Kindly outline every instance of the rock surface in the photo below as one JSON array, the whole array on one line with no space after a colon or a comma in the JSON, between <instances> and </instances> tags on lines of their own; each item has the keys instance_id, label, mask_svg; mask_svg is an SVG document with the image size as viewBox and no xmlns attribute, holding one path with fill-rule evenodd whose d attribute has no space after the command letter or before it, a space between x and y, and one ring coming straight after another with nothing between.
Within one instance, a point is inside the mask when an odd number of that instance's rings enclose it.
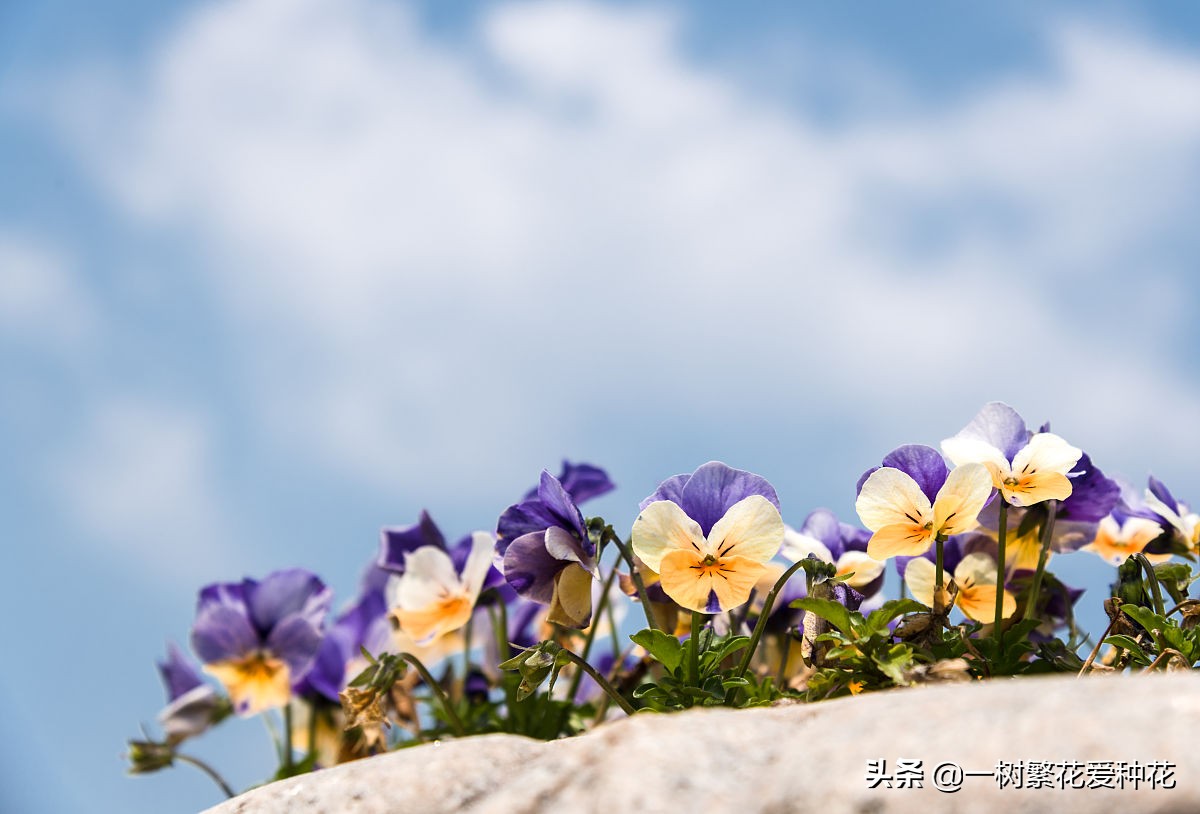
<instances>
[{"instance_id":1,"label":"rock surface","mask_svg":"<svg viewBox=\"0 0 1200 814\"><path fill-rule=\"evenodd\" d=\"M605 725L584 736L547 744L509 735L491 735L412 748L265 786L210 809L209 814L376 814L475 814L665 812L675 814L808 812L870 814L957 812L1155 812L1170 814L1200 811L1200 674L1176 673L1154 676L999 680L891 691L815 704L748 710L699 710L669 715L642 714ZM1156 761L1173 764L1168 789L1141 780L1136 789L1085 788L1106 778L1106 765L1137 762L1144 767ZM887 760L887 773L894 776L900 759L922 761L923 788L869 787L867 761ZM982 775L964 777L958 792L939 791L934 784L935 767L945 762ZM1001 787L995 772L999 763L1024 763L1023 781ZM1051 765L1046 787L1031 787L1030 761ZM1066 771L1068 789L1058 789L1063 763L1079 765ZM953 781L954 769L942 769L940 781Z\"/></svg>"}]
</instances>

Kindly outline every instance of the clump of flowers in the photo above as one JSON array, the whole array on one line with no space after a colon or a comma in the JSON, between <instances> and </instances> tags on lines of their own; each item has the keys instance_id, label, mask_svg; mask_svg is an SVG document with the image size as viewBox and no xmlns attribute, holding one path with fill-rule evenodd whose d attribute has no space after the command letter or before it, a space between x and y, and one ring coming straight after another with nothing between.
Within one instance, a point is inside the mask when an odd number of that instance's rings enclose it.
<instances>
[{"instance_id":1,"label":"clump of flowers","mask_svg":"<svg viewBox=\"0 0 1200 814\"><path fill-rule=\"evenodd\" d=\"M318 576L300 567L201 588L190 636L193 657L172 644L159 666L167 699L157 719L163 734L129 740L129 771L145 775L183 762L207 772L230 797L235 793L215 769L189 752L188 745L231 718L263 717L276 740L279 779L431 740L503 732L550 740L579 733L615 717L704 706L750 707L788 699L807 702L923 683L1039 674L1194 668L1200 660L1200 600L1189 597L1200 540L1200 517L1154 477L1142 493L1104 475L1087 454L1044 426L1034 433L1009 405L988 403L962 430L935 446L900 445L863 473L853 494L860 527L823 508L795 513L762 476L715 461L666 479L642 502L627 535L580 507L615 488L605 469L566 461L556 476L546 471L498 516L494 530L475 530L451 544L425 511L410 525L385 527L355 595L333 614L332 593ZM1102 599L1110 625L1093 639L1076 628L1074 608L1085 592L1062 583L1048 565L1076 552L1097 555L1115 567L1113 583ZM885 596L885 576L894 570L899 595Z\"/></svg>"}]
</instances>

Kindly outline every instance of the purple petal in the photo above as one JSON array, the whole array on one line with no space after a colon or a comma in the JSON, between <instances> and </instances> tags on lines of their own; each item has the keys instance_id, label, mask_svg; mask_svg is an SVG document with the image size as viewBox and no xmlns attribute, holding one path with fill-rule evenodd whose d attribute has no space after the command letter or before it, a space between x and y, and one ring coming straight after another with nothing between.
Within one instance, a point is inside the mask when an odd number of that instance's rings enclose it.
<instances>
[{"instance_id":1,"label":"purple petal","mask_svg":"<svg viewBox=\"0 0 1200 814\"><path fill-rule=\"evenodd\" d=\"M680 506L686 514L698 523L703 533L707 535L715 523L722 518L729 508L741 500L753 495L762 495L778 509L780 505L775 490L764 478L746 471L732 468L722 463L713 461L699 467L683 487Z\"/></svg>"},{"instance_id":2,"label":"purple petal","mask_svg":"<svg viewBox=\"0 0 1200 814\"><path fill-rule=\"evenodd\" d=\"M1010 406L1002 402L992 402L985 405L966 427L958 433L956 437L973 438L984 441L1000 449L1011 463L1017 452L1027 444L1031 435L1020 415Z\"/></svg>"},{"instance_id":3,"label":"purple petal","mask_svg":"<svg viewBox=\"0 0 1200 814\"><path fill-rule=\"evenodd\" d=\"M191 636L192 649L203 663L212 663L241 657L261 647L261 639L244 610L229 604L208 603L202 606L193 625Z\"/></svg>"},{"instance_id":4,"label":"purple petal","mask_svg":"<svg viewBox=\"0 0 1200 814\"><path fill-rule=\"evenodd\" d=\"M721 610L719 599L715 591L710 591L705 608L706 612L712 614L719 613ZM694 634L697 631L693 631Z\"/></svg>"},{"instance_id":5,"label":"purple petal","mask_svg":"<svg viewBox=\"0 0 1200 814\"><path fill-rule=\"evenodd\" d=\"M433 545L445 550L446 544L443 535L428 513L423 510L417 523L407 526L382 528L381 533L380 553L376 564L391 572L402 574L405 568L404 563L405 555L421 547Z\"/></svg>"},{"instance_id":6,"label":"purple petal","mask_svg":"<svg viewBox=\"0 0 1200 814\"><path fill-rule=\"evenodd\" d=\"M863 472L856 484L856 496L860 494L863 486L869 476L883 467L878 466L874 466Z\"/></svg>"},{"instance_id":7,"label":"purple petal","mask_svg":"<svg viewBox=\"0 0 1200 814\"><path fill-rule=\"evenodd\" d=\"M538 490L539 499L551 513L559 518L559 522L554 524L572 531L590 547L582 513L559 481L547 472L543 471Z\"/></svg>"},{"instance_id":8,"label":"purple petal","mask_svg":"<svg viewBox=\"0 0 1200 814\"><path fill-rule=\"evenodd\" d=\"M461 539L450 548L449 554L456 571L461 576L473 547L473 538L470 534ZM505 584L503 576L495 567L490 567L482 584L481 592L491 588L498 587Z\"/></svg>"},{"instance_id":9,"label":"purple petal","mask_svg":"<svg viewBox=\"0 0 1200 814\"><path fill-rule=\"evenodd\" d=\"M358 651L352 645L349 632L334 628L327 632L309 669L299 680L293 682L293 691L298 695L308 698L320 696L334 703L339 703L339 693L343 688L347 663Z\"/></svg>"},{"instance_id":10,"label":"purple petal","mask_svg":"<svg viewBox=\"0 0 1200 814\"><path fill-rule=\"evenodd\" d=\"M911 476L932 504L937 496L950 471L940 453L931 447L920 445L905 445L894 450L883 459L883 466L898 469Z\"/></svg>"},{"instance_id":11,"label":"purple petal","mask_svg":"<svg viewBox=\"0 0 1200 814\"><path fill-rule=\"evenodd\" d=\"M1164 484L1153 476L1150 476L1148 482L1149 491L1162 502L1178 514L1179 514L1179 504Z\"/></svg>"},{"instance_id":12,"label":"purple petal","mask_svg":"<svg viewBox=\"0 0 1200 814\"><path fill-rule=\"evenodd\" d=\"M505 552L503 560L504 575L509 585L522 597L544 604L550 604L553 598L555 575L568 564L553 557L545 549L545 530L524 535L512 541Z\"/></svg>"},{"instance_id":13,"label":"purple petal","mask_svg":"<svg viewBox=\"0 0 1200 814\"><path fill-rule=\"evenodd\" d=\"M610 492L615 488L604 469L586 463L574 464L564 459L561 473L557 478L576 504ZM524 497L525 501L538 497L538 487L534 487Z\"/></svg>"},{"instance_id":14,"label":"purple petal","mask_svg":"<svg viewBox=\"0 0 1200 814\"><path fill-rule=\"evenodd\" d=\"M800 533L821 541L830 551L835 561L844 553L844 548L840 524L836 516L829 509L819 508L808 515L800 529Z\"/></svg>"},{"instance_id":15,"label":"purple petal","mask_svg":"<svg viewBox=\"0 0 1200 814\"><path fill-rule=\"evenodd\" d=\"M560 521L540 499L532 499L510 506L500 517L497 526L497 551L502 557L512 541L527 534L543 531L548 527L559 525Z\"/></svg>"},{"instance_id":16,"label":"purple petal","mask_svg":"<svg viewBox=\"0 0 1200 814\"><path fill-rule=\"evenodd\" d=\"M312 626L319 628L332 601L332 593L316 575L304 569L295 568L282 570L271 573L260 582L246 590L246 599L251 619L260 633L265 636L269 635L274 627L287 617L294 615L303 615Z\"/></svg>"},{"instance_id":17,"label":"purple petal","mask_svg":"<svg viewBox=\"0 0 1200 814\"><path fill-rule=\"evenodd\" d=\"M692 476L688 474L681 474L671 477L660 483L656 490L639 504L639 510L643 510L651 503L662 500L670 501L682 506L682 499L683 489Z\"/></svg>"},{"instance_id":18,"label":"purple petal","mask_svg":"<svg viewBox=\"0 0 1200 814\"><path fill-rule=\"evenodd\" d=\"M206 607L212 605L223 605L239 610L248 616L245 601L245 589L247 584L252 585L258 584L253 580L248 580L238 583L221 583L211 584L202 588L198 594L197 609L197 614Z\"/></svg>"},{"instance_id":19,"label":"purple petal","mask_svg":"<svg viewBox=\"0 0 1200 814\"><path fill-rule=\"evenodd\" d=\"M174 642L169 642L167 646L167 659L157 664L167 696L168 703L172 702L189 691L204 683L197 669Z\"/></svg>"},{"instance_id":20,"label":"purple petal","mask_svg":"<svg viewBox=\"0 0 1200 814\"><path fill-rule=\"evenodd\" d=\"M267 647L272 654L286 663L293 681L302 678L311 665L320 647L323 636L320 629L303 615L297 614L286 617L277 623L271 631L266 643Z\"/></svg>"},{"instance_id":21,"label":"purple petal","mask_svg":"<svg viewBox=\"0 0 1200 814\"><path fill-rule=\"evenodd\" d=\"M1110 513L1120 499L1120 488L1117 483L1106 477L1091 461L1085 452L1074 469L1083 473L1071 478L1072 494L1059 504L1057 516L1062 520L1092 522L1098 522Z\"/></svg>"},{"instance_id":22,"label":"purple petal","mask_svg":"<svg viewBox=\"0 0 1200 814\"><path fill-rule=\"evenodd\" d=\"M852 550L866 552L872 533L865 529L845 523L839 523L839 531L844 549L848 551Z\"/></svg>"}]
</instances>

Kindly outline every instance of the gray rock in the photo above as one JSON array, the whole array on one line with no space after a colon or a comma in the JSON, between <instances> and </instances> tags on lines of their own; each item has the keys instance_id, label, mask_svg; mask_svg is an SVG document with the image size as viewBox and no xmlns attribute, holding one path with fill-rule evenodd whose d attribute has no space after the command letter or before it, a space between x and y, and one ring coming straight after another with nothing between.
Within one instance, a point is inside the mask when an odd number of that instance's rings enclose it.
<instances>
[{"instance_id":1,"label":"gray rock","mask_svg":"<svg viewBox=\"0 0 1200 814\"><path fill-rule=\"evenodd\" d=\"M1146 676L1026 678L895 690L815 704L798 704L751 710L699 710L669 715L641 714L605 725L582 737L546 743L505 735L491 735L412 748L262 787L209 810L211 814L325 813L468 814L667 812L674 814L811 812L869 814L956 812L1200 812L1200 674L1175 673ZM1099 783L1107 763L1150 764L1156 761L1175 764L1166 789L1140 780L1137 788L1059 788L1062 763L1079 765L1067 771L1067 783ZM900 759L922 761L923 788L868 787L868 761L885 760L892 777ZM965 776L957 793L934 788L935 767L948 762L981 776ZM1024 763L1023 783L1000 786L995 773L999 763ZM1044 787L1031 788L1030 761L1051 765ZM953 780L954 769L942 769L942 781Z\"/></svg>"}]
</instances>

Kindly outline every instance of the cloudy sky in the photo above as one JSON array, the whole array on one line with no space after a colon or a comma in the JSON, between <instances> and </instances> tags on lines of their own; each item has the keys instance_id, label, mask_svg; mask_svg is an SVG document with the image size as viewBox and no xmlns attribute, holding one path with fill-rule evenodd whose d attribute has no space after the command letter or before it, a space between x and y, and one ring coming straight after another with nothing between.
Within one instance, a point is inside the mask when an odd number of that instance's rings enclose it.
<instances>
[{"instance_id":1,"label":"cloudy sky","mask_svg":"<svg viewBox=\"0 0 1200 814\"><path fill-rule=\"evenodd\" d=\"M397 0L17 1L0 5L0 502L5 524L4 665L0 673L0 809L191 812L216 801L204 779L181 772L130 781L121 776L123 743L162 703L153 663L167 638L185 638L199 585L295 564L316 569L344 595L375 548L378 526L410 522L426 506L452 535L494 526L496 514L564 456L604 464L622 489L593 508L624 528L658 480L715 458L768 476L794 524L819 505L850 516L856 476L901 442L934 443L960 429L986 400L1003 399L1087 449L1102 468L1139 482L1152 471L1193 502L1200 499L1197 221L1200 216L1200 13L1191 5L1013 3L986 7L937 2L871 12L818 3L404 3ZM268 737L246 722L204 745L245 786L265 772ZM1078 577L1102 592L1104 572L1081 564Z\"/></svg>"}]
</instances>

